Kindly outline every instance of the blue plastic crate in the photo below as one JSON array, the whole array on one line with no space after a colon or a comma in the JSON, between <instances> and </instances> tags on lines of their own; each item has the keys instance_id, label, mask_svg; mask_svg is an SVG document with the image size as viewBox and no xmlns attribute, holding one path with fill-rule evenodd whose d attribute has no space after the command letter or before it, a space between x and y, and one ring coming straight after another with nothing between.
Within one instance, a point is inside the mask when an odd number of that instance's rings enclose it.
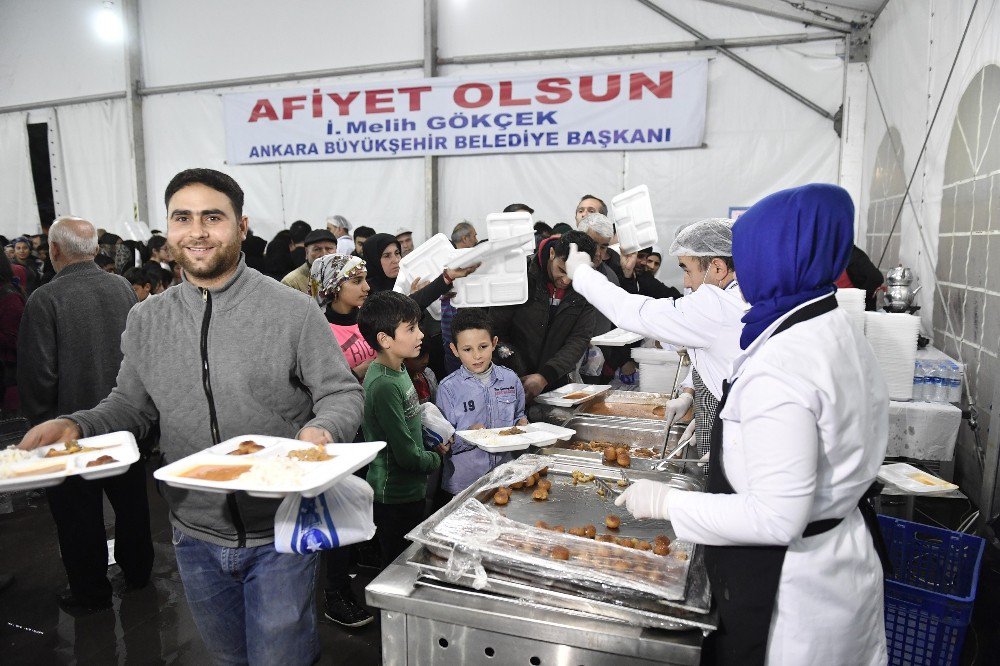
<instances>
[{"instance_id":1,"label":"blue plastic crate","mask_svg":"<svg viewBox=\"0 0 1000 666\"><path fill-rule=\"evenodd\" d=\"M978 537L881 515L879 521L894 570L893 578L885 580L885 619L889 664L941 666L959 663L966 630L971 618L985 541Z\"/></svg>"}]
</instances>

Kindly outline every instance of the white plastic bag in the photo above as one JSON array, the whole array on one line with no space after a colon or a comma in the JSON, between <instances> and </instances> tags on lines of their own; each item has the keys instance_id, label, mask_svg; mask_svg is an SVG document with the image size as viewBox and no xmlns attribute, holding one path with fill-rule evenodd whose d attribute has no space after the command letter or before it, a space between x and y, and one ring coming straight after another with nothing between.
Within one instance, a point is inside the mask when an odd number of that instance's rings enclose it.
<instances>
[{"instance_id":1,"label":"white plastic bag","mask_svg":"<svg viewBox=\"0 0 1000 666\"><path fill-rule=\"evenodd\" d=\"M428 402L421 405L421 419L424 447L428 450L432 450L451 439L456 431L454 427L433 403Z\"/></svg>"},{"instance_id":2,"label":"white plastic bag","mask_svg":"<svg viewBox=\"0 0 1000 666\"><path fill-rule=\"evenodd\" d=\"M321 550L326 550L370 540L376 530L373 518L373 506L374 492L368 482L350 474L322 494L314 498L306 498L300 495L289 495L282 502L275 515L275 548L278 552L287 553L307 554Z\"/></svg>"}]
</instances>

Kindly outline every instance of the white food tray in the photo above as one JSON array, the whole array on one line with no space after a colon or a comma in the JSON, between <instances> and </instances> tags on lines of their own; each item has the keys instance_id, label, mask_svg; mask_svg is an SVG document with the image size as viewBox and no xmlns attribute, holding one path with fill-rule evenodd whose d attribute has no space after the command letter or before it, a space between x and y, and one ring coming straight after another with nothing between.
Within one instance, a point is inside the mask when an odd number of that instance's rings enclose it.
<instances>
[{"instance_id":1,"label":"white food tray","mask_svg":"<svg viewBox=\"0 0 1000 666\"><path fill-rule=\"evenodd\" d=\"M29 452L31 456L19 462L11 463L5 470L0 465L0 474L11 473L10 478L0 478L0 492L23 490L56 486L63 482L69 476L79 476L87 480L99 479L122 474L139 459L139 451L134 437L131 432L121 431L77 440L81 446L98 450L49 458L44 457L48 451L55 449L64 449L64 444L60 443L37 448ZM25 476L12 476L33 469L44 468L51 465L61 465L62 469L48 473ZM103 455L110 455L118 462L87 468L85 464Z\"/></svg>"},{"instance_id":2,"label":"white food tray","mask_svg":"<svg viewBox=\"0 0 1000 666\"><path fill-rule=\"evenodd\" d=\"M571 383L560 388L540 395L535 400L536 403L554 406L569 407L578 405L587 402L608 392L612 388L611 385L596 385L581 383ZM588 394L581 397L569 399L563 397L578 391L584 391Z\"/></svg>"},{"instance_id":3,"label":"white food tray","mask_svg":"<svg viewBox=\"0 0 1000 666\"><path fill-rule=\"evenodd\" d=\"M512 250L519 249L526 239L531 240L534 235L529 233L499 240L492 239L479 243L476 247L454 250L452 255L446 263L447 268L464 268L477 263L489 262L500 255L506 255Z\"/></svg>"},{"instance_id":4,"label":"white food tray","mask_svg":"<svg viewBox=\"0 0 1000 666\"><path fill-rule=\"evenodd\" d=\"M530 426L515 426L524 433L513 435L499 435L500 431L510 428L500 428L469 430L458 431L456 435L490 453L500 453L527 449L531 446L541 447L553 445L558 439L554 434L543 429L536 429Z\"/></svg>"},{"instance_id":5,"label":"white food tray","mask_svg":"<svg viewBox=\"0 0 1000 666\"><path fill-rule=\"evenodd\" d=\"M523 239L521 250L524 256L530 256L535 251L533 222L531 214L525 211L489 214L486 219L487 227L487 237L492 241L504 240L514 237L519 237Z\"/></svg>"},{"instance_id":6,"label":"white food tray","mask_svg":"<svg viewBox=\"0 0 1000 666\"><path fill-rule=\"evenodd\" d=\"M568 441L575 436L576 431L572 429L558 426L550 423L539 421L530 424L526 426L521 426L521 428L536 431L548 432L554 437L555 441Z\"/></svg>"},{"instance_id":7,"label":"white food tray","mask_svg":"<svg viewBox=\"0 0 1000 666\"><path fill-rule=\"evenodd\" d=\"M607 333L591 338L591 344L598 346L625 346L642 340L645 336L619 328L615 328Z\"/></svg>"},{"instance_id":8,"label":"white food tray","mask_svg":"<svg viewBox=\"0 0 1000 666\"><path fill-rule=\"evenodd\" d=\"M906 463L883 464L878 473L878 478L909 492L916 493L932 493L956 490L958 486L932 475Z\"/></svg>"},{"instance_id":9,"label":"white food tray","mask_svg":"<svg viewBox=\"0 0 1000 666\"><path fill-rule=\"evenodd\" d=\"M640 185L614 197L611 202L612 214L622 254L630 254L636 252L640 249L654 245L658 239L649 192L647 186Z\"/></svg>"},{"instance_id":10,"label":"white food tray","mask_svg":"<svg viewBox=\"0 0 1000 666\"><path fill-rule=\"evenodd\" d=\"M251 434L235 437L203 451L185 457L155 471L153 476L173 487L220 493L243 491L254 497L277 498L292 494L299 494L305 497L316 497L343 478L371 462L386 445L382 442L334 443L325 445L326 452L333 456L331 460L319 462L294 461L304 472L298 483L278 484L262 484L238 477L229 481L213 481L182 476L186 472L199 465L255 465L286 456L292 450L312 448L313 444L298 440ZM247 455L228 455L229 451L236 449L240 442L251 440L265 447L263 451Z\"/></svg>"},{"instance_id":11,"label":"white food tray","mask_svg":"<svg viewBox=\"0 0 1000 666\"><path fill-rule=\"evenodd\" d=\"M455 280L453 287L456 294L451 303L456 307L487 307L523 304L528 298L527 262L519 246L487 258L479 268L469 276ZM464 250L458 250L455 254L474 252L476 247Z\"/></svg>"},{"instance_id":12,"label":"white food tray","mask_svg":"<svg viewBox=\"0 0 1000 666\"><path fill-rule=\"evenodd\" d=\"M438 233L419 245L410 253L400 261L400 267L411 279L420 278L431 282L440 275L448 261L456 251L446 234ZM397 286L396 291L405 286L408 294L409 284L401 285L397 277Z\"/></svg>"}]
</instances>

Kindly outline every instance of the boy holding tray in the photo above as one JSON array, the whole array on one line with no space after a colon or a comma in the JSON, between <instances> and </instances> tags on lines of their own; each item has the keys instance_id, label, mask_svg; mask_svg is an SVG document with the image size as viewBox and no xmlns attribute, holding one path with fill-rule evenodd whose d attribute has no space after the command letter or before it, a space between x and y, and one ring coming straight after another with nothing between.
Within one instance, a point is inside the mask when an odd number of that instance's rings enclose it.
<instances>
[{"instance_id":1,"label":"boy holding tray","mask_svg":"<svg viewBox=\"0 0 1000 666\"><path fill-rule=\"evenodd\" d=\"M438 447L437 452L424 450L422 435L419 398L404 365L406 359L420 357L423 334L420 330L421 309L413 299L392 291L382 291L368 296L358 315L358 327L362 336L378 353L366 372L364 383L365 401L362 427L365 438L374 441L386 441L387 445L369 466L367 480L375 492L373 515L384 565L390 564L406 547L405 535L422 520L424 514L427 475L441 465L441 458L448 450L447 443Z\"/></svg>"},{"instance_id":2,"label":"boy holding tray","mask_svg":"<svg viewBox=\"0 0 1000 666\"><path fill-rule=\"evenodd\" d=\"M450 350L460 359L462 366L443 380L439 385L436 403L441 412L457 430L489 428L505 428L515 425L527 425L524 390L518 375L512 370L492 363L492 354L499 340L493 333L493 325L486 311L478 309L461 309L452 321ZM442 478L442 493L437 504L445 503L493 468L512 459L512 453L491 454L457 437L449 455L445 460Z\"/></svg>"}]
</instances>

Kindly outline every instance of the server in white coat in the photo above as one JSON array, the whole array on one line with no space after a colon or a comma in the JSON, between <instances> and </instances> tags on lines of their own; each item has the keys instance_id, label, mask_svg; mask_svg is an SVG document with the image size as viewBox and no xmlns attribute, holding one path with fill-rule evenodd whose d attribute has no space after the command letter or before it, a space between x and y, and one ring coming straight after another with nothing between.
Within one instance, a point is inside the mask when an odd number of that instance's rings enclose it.
<instances>
[{"instance_id":1,"label":"server in white coat","mask_svg":"<svg viewBox=\"0 0 1000 666\"><path fill-rule=\"evenodd\" d=\"M742 328L741 320L749 306L742 297L732 259L732 221L727 219L704 219L679 231L670 249L684 272L684 285L692 294L679 299L658 299L631 294L607 281L600 273L592 269L586 255L574 257L572 251L566 263L566 271L575 289L618 327L688 350L692 363L693 398L688 392L668 403L665 418L669 423L686 414L694 402L699 454L704 456L708 451L710 431L725 380L729 378L733 362L740 353L739 339ZM623 258L623 262L635 261L633 256Z\"/></svg>"},{"instance_id":2,"label":"server in white coat","mask_svg":"<svg viewBox=\"0 0 1000 666\"><path fill-rule=\"evenodd\" d=\"M673 490L658 482L638 481L618 498L635 516L671 519L677 538L706 545L706 560L714 600L720 612L720 628L706 641L706 664L884 664L887 659L883 620L883 571L873 539L879 531L868 500L887 444L887 389L869 344L851 328L847 315L837 307L833 283L845 268L853 242L853 206L847 192L834 185L809 185L772 194L744 213L734 226L734 257L745 297L752 304L740 339L745 354L738 359L713 431L708 493Z\"/></svg>"}]
</instances>

